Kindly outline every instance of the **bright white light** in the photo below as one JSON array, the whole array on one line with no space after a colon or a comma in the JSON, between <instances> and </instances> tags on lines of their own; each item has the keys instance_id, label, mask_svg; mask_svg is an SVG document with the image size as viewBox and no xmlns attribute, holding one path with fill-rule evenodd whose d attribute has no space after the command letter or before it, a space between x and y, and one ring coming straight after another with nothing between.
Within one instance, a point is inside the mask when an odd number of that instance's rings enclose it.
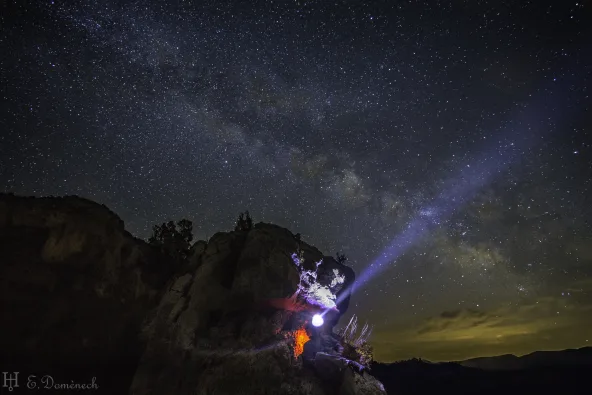
<instances>
[{"instance_id":1,"label":"bright white light","mask_svg":"<svg viewBox=\"0 0 592 395\"><path fill-rule=\"evenodd\" d=\"M322 316L318 314L315 314L312 319L312 322L313 326L318 327L322 325L323 325L324 321Z\"/></svg>"}]
</instances>

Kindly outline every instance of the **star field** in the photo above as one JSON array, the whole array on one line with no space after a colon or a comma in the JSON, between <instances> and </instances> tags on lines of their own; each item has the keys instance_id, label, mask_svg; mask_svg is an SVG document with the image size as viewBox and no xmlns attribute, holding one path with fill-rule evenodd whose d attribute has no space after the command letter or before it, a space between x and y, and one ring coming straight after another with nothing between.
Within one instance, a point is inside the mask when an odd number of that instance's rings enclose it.
<instances>
[{"instance_id":1,"label":"star field","mask_svg":"<svg viewBox=\"0 0 592 395\"><path fill-rule=\"evenodd\" d=\"M592 71L592 17L590 2L478 1L421 2L297 1L238 2L232 1L7 1L0 14L0 185L7 191L27 195L79 195L107 205L124 219L128 231L146 239L153 224L184 217L193 221L197 239L206 239L219 230L230 230L239 211L249 210L256 221L272 222L288 228L329 255L342 251L360 278L349 312L375 325L373 340L379 361L416 357L440 360L590 345L592 317L592 124L590 90ZM390 244L399 239L408 243L394 255Z\"/></svg>"}]
</instances>

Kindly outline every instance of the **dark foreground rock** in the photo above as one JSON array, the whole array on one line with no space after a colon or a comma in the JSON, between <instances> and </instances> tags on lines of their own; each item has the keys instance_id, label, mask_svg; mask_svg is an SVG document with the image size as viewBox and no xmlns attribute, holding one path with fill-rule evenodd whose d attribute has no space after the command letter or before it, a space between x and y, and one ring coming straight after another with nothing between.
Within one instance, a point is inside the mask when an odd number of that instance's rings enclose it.
<instances>
[{"instance_id":1,"label":"dark foreground rock","mask_svg":"<svg viewBox=\"0 0 592 395\"><path fill-rule=\"evenodd\" d=\"M147 313L156 305L167 282L173 274L173 270L156 251L124 230L124 223L107 208L90 201L76 197L58 198L23 198L6 195L0 195L0 310L2 325L0 340L2 371L20 371L21 376L51 374L54 378L64 380L88 380L95 375L101 388L119 389L129 385L143 349L138 333Z\"/></svg>"},{"instance_id":2,"label":"dark foreground rock","mask_svg":"<svg viewBox=\"0 0 592 395\"><path fill-rule=\"evenodd\" d=\"M338 356L320 352L316 354L314 362L314 368L317 375L322 378L322 382L326 387L328 391L335 389L339 395L357 395L386 394L384 387L381 383L364 369L362 369L354 363Z\"/></svg>"},{"instance_id":3,"label":"dark foreground rock","mask_svg":"<svg viewBox=\"0 0 592 395\"><path fill-rule=\"evenodd\" d=\"M389 394L406 395L414 394L419 395L429 395L437 393L468 395L473 394L490 395L559 394L582 395L592 393L592 385L589 378L592 366L589 361L581 361L571 364L555 364L531 366L518 370L509 365L508 370L485 370L463 366L457 363L432 363L416 360L409 360L390 364L376 363L372 365L372 374L383 383Z\"/></svg>"},{"instance_id":4,"label":"dark foreground rock","mask_svg":"<svg viewBox=\"0 0 592 395\"><path fill-rule=\"evenodd\" d=\"M340 394L341 384L328 386L323 383L325 377L304 364L301 357L295 358L292 337L299 325L294 326L294 315L282 310L261 309L260 301L289 297L296 292L300 276L291 254L299 249L304 252L305 264L330 260L315 248L298 240L288 231L273 225L257 224L250 232L217 233L197 257L194 253L195 270L177 277L163 297L153 318L147 321L144 333L148 343L132 384L131 393L135 395L169 394L172 387L179 393L210 394ZM365 381L352 378L349 384L351 394L380 394L361 389ZM335 264L328 269L338 268Z\"/></svg>"}]
</instances>

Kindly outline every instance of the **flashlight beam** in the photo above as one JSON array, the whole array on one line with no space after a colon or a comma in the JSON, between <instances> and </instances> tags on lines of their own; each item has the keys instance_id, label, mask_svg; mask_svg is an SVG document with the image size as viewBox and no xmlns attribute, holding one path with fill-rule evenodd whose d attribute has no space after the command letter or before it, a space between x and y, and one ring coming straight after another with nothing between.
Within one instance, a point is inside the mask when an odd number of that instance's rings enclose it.
<instances>
[{"instance_id":1,"label":"flashlight beam","mask_svg":"<svg viewBox=\"0 0 592 395\"><path fill-rule=\"evenodd\" d=\"M547 93L552 92L556 93L540 97L528 106L520 106L513 121L507 124L498 137L485 146L463 166L457 169L453 176L444 184L443 191L427 206L418 212L431 214L427 216L417 215L408 224L361 274L351 288L342 292L336 303L340 303L358 287L364 284L399 258L415 243L432 230L444 223L461 207L473 198L482 187L491 182L498 175L520 161L544 135L552 131L559 122L560 114L565 120L568 111L559 111L559 104L566 110L567 106L566 101L569 91L573 91L573 85L569 85L566 81L564 86L551 90L542 90Z\"/></svg>"}]
</instances>

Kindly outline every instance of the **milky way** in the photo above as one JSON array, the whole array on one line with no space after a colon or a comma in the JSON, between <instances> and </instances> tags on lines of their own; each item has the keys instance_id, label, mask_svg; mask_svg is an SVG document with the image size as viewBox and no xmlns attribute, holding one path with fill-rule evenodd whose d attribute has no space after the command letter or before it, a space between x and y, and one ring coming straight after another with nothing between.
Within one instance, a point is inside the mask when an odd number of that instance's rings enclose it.
<instances>
[{"instance_id":1,"label":"milky way","mask_svg":"<svg viewBox=\"0 0 592 395\"><path fill-rule=\"evenodd\" d=\"M0 15L0 80L1 84L0 185L7 191L27 195L80 195L107 205L124 219L128 231L146 239L153 224L184 217L193 221L197 239L206 239L219 230L231 230L238 212L249 210L256 221L272 222L288 228L329 255L342 251L359 275L374 264L381 267L357 287L349 312L375 325L373 341L378 359L391 360L416 356L439 360L590 345L592 317L592 169L590 85L592 72L592 18L590 2L462 1L437 2L277 1L273 2L81 1L8 1ZM396 257L388 247L417 223L425 225Z\"/></svg>"}]
</instances>

